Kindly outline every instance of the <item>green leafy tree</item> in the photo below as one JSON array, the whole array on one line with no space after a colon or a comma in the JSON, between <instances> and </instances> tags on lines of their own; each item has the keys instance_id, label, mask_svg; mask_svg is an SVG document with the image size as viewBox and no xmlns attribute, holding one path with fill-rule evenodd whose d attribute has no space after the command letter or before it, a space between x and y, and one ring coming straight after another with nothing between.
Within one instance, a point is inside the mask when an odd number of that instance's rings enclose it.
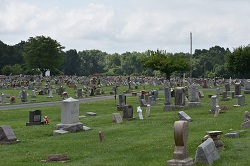
<instances>
[{"instance_id":1,"label":"green leafy tree","mask_svg":"<svg viewBox=\"0 0 250 166\"><path fill-rule=\"evenodd\" d=\"M80 57L75 49L72 49L65 52L64 62L62 64L62 69L65 75L75 75L79 76L81 73L81 61Z\"/></svg>"},{"instance_id":2,"label":"green leafy tree","mask_svg":"<svg viewBox=\"0 0 250 166\"><path fill-rule=\"evenodd\" d=\"M2 74L9 76L9 75L13 73L13 69L11 65L5 65L2 70Z\"/></svg>"},{"instance_id":3,"label":"green leafy tree","mask_svg":"<svg viewBox=\"0 0 250 166\"><path fill-rule=\"evenodd\" d=\"M16 64L12 66L13 71L13 75L15 75L24 74L24 70L23 70L21 65L20 64Z\"/></svg>"},{"instance_id":4,"label":"green leafy tree","mask_svg":"<svg viewBox=\"0 0 250 166\"><path fill-rule=\"evenodd\" d=\"M59 68L63 60L64 55L62 50L65 48L60 44L60 43L53 39L49 37L42 36L39 36L35 37L30 37L24 47L24 51L22 53L26 66L29 70L34 70L38 69L45 77L45 72L48 70L54 71L58 68Z\"/></svg>"},{"instance_id":5,"label":"green leafy tree","mask_svg":"<svg viewBox=\"0 0 250 166\"><path fill-rule=\"evenodd\" d=\"M181 53L171 54L173 53L165 53L164 51L160 51L158 50L156 51L149 51L147 55L145 57L141 58L141 62L142 62L144 67L147 67L152 69L153 70L157 70L161 72L166 74L166 77L169 81L171 74L172 73L178 71L184 71L188 69L190 65L189 66L189 61L185 54Z\"/></svg>"},{"instance_id":6,"label":"green leafy tree","mask_svg":"<svg viewBox=\"0 0 250 166\"><path fill-rule=\"evenodd\" d=\"M227 54L226 63L227 61L226 65L228 70L237 75L240 75L249 74L250 68L249 61L250 63L250 45L246 45L248 46L241 46L235 49L234 50L232 53L229 53Z\"/></svg>"}]
</instances>

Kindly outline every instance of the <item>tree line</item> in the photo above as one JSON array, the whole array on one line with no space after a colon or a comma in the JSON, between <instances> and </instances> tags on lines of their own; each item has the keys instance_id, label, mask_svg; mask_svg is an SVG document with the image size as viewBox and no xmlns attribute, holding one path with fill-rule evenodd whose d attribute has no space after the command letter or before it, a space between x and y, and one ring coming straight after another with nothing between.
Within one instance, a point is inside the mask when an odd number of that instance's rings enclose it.
<instances>
[{"instance_id":1,"label":"tree line","mask_svg":"<svg viewBox=\"0 0 250 166\"><path fill-rule=\"evenodd\" d=\"M0 74L7 75L30 74L28 75L44 73L49 69L52 75L75 75L80 76L97 75L105 75L109 76L120 75L143 76L150 76L165 77L169 78L175 76L181 77L185 74L187 78L192 68L192 77L197 78L212 78L216 77L227 78L231 77L236 78L247 78L250 76L250 72L248 62L250 62L250 45L237 47L231 52L228 48L224 48L219 46L215 46L208 49L196 49L192 57L192 67L190 67L190 53L169 53L163 50L147 50L144 52L127 52L120 54L117 53L109 54L100 50L86 50L78 51L74 49L63 51L64 47L57 41L45 36L39 36L35 37L30 37L28 41L24 41L12 46L6 44L0 41Z\"/></svg>"}]
</instances>

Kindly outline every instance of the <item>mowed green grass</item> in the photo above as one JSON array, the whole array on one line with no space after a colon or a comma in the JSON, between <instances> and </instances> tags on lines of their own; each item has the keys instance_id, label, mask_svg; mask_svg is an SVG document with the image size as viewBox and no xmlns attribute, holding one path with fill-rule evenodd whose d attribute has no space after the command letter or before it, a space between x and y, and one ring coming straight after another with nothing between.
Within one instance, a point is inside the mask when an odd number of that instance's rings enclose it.
<instances>
[{"instance_id":1,"label":"mowed green grass","mask_svg":"<svg viewBox=\"0 0 250 166\"><path fill-rule=\"evenodd\" d=\"M133 105L135 120L128 121L124 121L120 124L112 123L112 113L117 113L114 99L84 103L80 103L80 108L79 115L85 115L85 118L80 118L80 122L91 128L91 130L61 135L51 136L54 129L60 123L61 115L61 106L43 107L9 110L0 111L0 125L10 125L16 136L21 142L17 144L5 145L0 145L1 149L0 153L1 159L1 165L29 166L40 165L59 165L80 166L84 165L89 166L102 166L107 165L116 166L133 165L133 166L144 165L155 166L166 165L167 160L173 159L174 143L174 131L173 126L175 121L179 120L177 113L183 109L177 109L170 112L163 112L164 96L161 92L157 101L157 105L151 106L151 110L150 117L144 117L144 120L140 120L136 111L138 97L127 97L127 104ZM206 97L201 100L202 105L199 107L188 108L184 110L193 120L189 125L188 153L190 158L195 158L195 151L208 130L219 130L225 133L236 130L241 130L241 124L244 118L244 112L249 110L249 105L238 107L232 107L237 103L237 99L232 99L228 101L223 101L219 97L219 105L225 105L230 108L224 111L216 117L209 113L210 107L210 101L207 94L215 94L215 89L201 89ZM215 161L214 165L219 166L230 165L235 166L250 165L250 160L249 156L250 150L250 136L248 128L245 133L241 133L240 138L234 139L222 136L221 139L225 145L224 151L219 152L221 156L220 160ZM43 116L47 115L50 121L50 125L27 126L29 110L41 109ZM53 162L47 163L41 162L41 160L46 160L49 154L67 154L69 159L66 163ZM105 137L104 143L100 143L98 132L103 130ZM98 116L87 116L86 112L96 112ZM246 103L249 103L250 95L246 94ZM143 108L143 115L145 115L145 108ZM194 164L198 166L203 164Z\"/></svg>"}]
</instances>

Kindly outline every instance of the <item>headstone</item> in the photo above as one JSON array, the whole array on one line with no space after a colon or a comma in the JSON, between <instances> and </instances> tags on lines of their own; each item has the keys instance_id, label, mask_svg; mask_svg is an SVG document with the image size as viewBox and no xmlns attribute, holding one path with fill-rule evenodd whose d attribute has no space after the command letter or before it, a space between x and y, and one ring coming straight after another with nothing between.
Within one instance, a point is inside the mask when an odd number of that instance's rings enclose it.
<instances>
[{"instance_id":1,"label":"headstone","mask_svg":"<svg viewBox=\"0 0 250 166\"><path fill-rule=\"evenodd\" d=\"M247 81L245 86L244 93L245 94L250 94L250 81Z\"/></svg>"},{"instance_id":2,"label":"headstone","mask_svg":"<svg viewBox=\"0 0 250 166\"><path fill-rule=\"evenodd\" d=\"M105 142L104 141L104 132L100 131L99 132L99 138L101 143Z\"/></svg>"},{"instance_id":3,"label":"headstone","mask_svg":"<svg viewBox=\"0 0 250 166\"><path fill-rule=\"evenodd\" d=\"M149 103L146 108L146 117L149 117L150 116L150 112L151 106Z\"/></svg>"},{"instance_id":4,"label":"headstone","mask_svg":"<svg viewBox=\"0 0 250 166\"><path fill-rule=\"evenodd\" d=\"M248 111L245 111L244 117L244 121L241 126L243 128L250 128L250 116Z\"/></svg>"},{"instance_id":5,"label":"headstone","mask_svg":"<svg viewBox=\"0 0 250 166\"><path fill-rule=\"evenodd\" d=\"M6 95L4 94L2 94L1 98L1 102L2 104L6 104Z\"/></svg>"},{"instance_id":6,"label":"headstone","mask_svg":"<svg viewBox=\"0 0 250 166\"><path fill-rule=\"evenodd\" d=\"M63 129L61 130L72 131L78 131L83 130L83 125L80 121L79 123L79 100L74 99L70 97L69 99L63 100L62 104L61 113L61 123L56 126L57 131L58 130Z\"/></svg>"},{"instance_id":7,"label":"headstone","mask_svg":"<svg viewBox=\"0 0 250 166\"><path fill-rule=\"evenodd\" d=\"M52 91L52 89L48 89L48 94L47 98L53 98Z\"/></svg>"},{"instance_id":8,"label":"headstone","mask_svg":"<svg viewBox=\"0 0 250 166\"><path fill-rule=\"evenodd\" d=\"M134 119L133 114L133 106L131 105L126 105L124 110L123 111L123 120L130 120Z\"/></svg>"},{"instance_id":9,"label":"headstone","mask_svg":"<svg viewBox=\"0 0 250 166\"><path fill-rule=\"evenodd\" d=\"M227 83L225 85L225 90L226 92L230 92L230 85L231 84Z\"/></svg>"},{"instance_id":10,"label":"headstone","mask_svg":"<svg viewBox=\"0 0 250 166\"><path fill-rule=\"evenodd\" d=\"M41 121L42 113L41 115L41 110L31 110L33 111L29 111L29 122L26 123L26 126L35 125L40 125L45 123Z\"/></svg>"},{"instance_id":11,"label":"headstone","mask_svg":"<svg viewBox=\"0 0 250 166\"><path fill-rule=\"evenodd\" d=\"M219 97L220 95L220 88L216 88L216 96Z\"/></svg>"},{"instance_id":12,"label":"headstone","mask_svg":"<svg viewBox=\"0 0 250 166\"><path fill-rule=\"evenodd\" d=\"M239 83L235 83L235 96L241 95L241 84Z\"/></svg>"},{"instance_id":13,"label":"headstone","mask_svg":"<svg viewBox=\"0 0 250 166\"><path fill-rule=\"evenodd\" d=\"M178 115L181 121L182 120L192 122L192 118L191 120L190 116L187 115L184 111L180 111L179 113L178 111Z\"/></svg>"},{"instance_id":14,"label":"headstone","mask_svg":"<svg viewBox=\"0 0 250 166\"><path fill-rule=\"evenodd\" d=\"M167 105L171 105L172 103L171 92L171 88L167 87L169 88L165 88L165 103L163 104Z\"/></svg>"},{"instance_id":15,"label":"headstone","mask_svg":"<svg viewBox=\"0 0 250 166\"><path fill-rule=\"evenodd\" d=\"M20 141L18 140L17 140L16 136L13 131L11 127L7 125L4 125L0 127L0 144L12 144L17 143Z\"/></svg>"},{"instance_id":16,"label":"headstone","mask_svg":"<svg viewBox=\"0 0 250 166\"><path fill-rule=\"evenodd\" d=\"M36 95L35 90L32 90L31 98L32 96L32 98L36 98Z\"/></svg>"},{"instance_id":17,"label":"headstone","mask_svg":"<svg viewBox=\"0 0 250 166\"><path fill-rule=\"evenodd\" d=\"M196 153L195 160L196 163L203 163L207 164L212 165L214 161L220 158L220 156L215 146L214 141L210 138L208 138L208 139L198 146Z\"/></svg>"},{"instance_id":18,"label":"headstone","mask_svg":"<svg viewBox=\"0 0 250 166\"><path fill-rule=\"evenodd\" d=\"M224 91L222 93L222 99L223 101L227 101L229 99L227 95L227 93L228 92Z\"/></svg>"},{"instance_id":19,"label":"headstone","mask_svg":"<svg viewBox=\"0 0 250 166\"><path fill-rule=\"evenodd\" d=\"M167 161L167 165L170 166L192 166L194 165L193 160L192 158L188 158L188 150L187 146L188 138L188 122L186 121L176 121L174 124L174 134L175 144L174 153L173 155L174 159L170 160Z\"/></svg>"},{"instance_id":20,"label":"headstone","mask_svg":"<svg viewBox=\"0 0 250 166\"><path fill-rule=\"evenodd\" d=\"M203 82L203 88L208 88L207 84L207 80L205 79Z\"/></svg>"},{"instance_id":21,"label":"headstone","mask_svg":"<svg viewBox=\"0 0 250 166\"><path fill-rule=\"evenodd\" d=\"M21 101L23 102L27 102L28 101L27 98L27 92L24 90L22 90L21 95Z\"/></svg>"},{"instance_id":22,"label":"headstone","mask_svg":"<svg viewBox=\"0 0 250 166\"><path fill-rule=\"evenodd\" d=\"M77 92L77 97L80 98L82 97L82 89L78 89Z\"/></svg>"},{"instance_id":23,"label":"headstone","mask_svg":"<svg viewBox=\"0 0 250 166\"><path fill-rule=\"evenodd\" d=\"M140 106L138 106L137 109L138 115L140 120L143 120L142 110Z\"/></svg>"},{"instance_id":24,"label":"headstone","mask_svg":"<svg viewBox=\"0 0 250 166\"><path fill-rule=\"evenodd\" d=\"M206 135L207 134L208 135L213 139L216 149L219 151L224 149L224 144L220 139L220 135L224 133L221 131L207 131Z\"/></svg>"},{"instance_id":25,"label":"headstone","mask_svg":"<svg viewBox=\"0 0 250 166\"><path fill-rule=\"evenodd\" d=\"M119 111L123 111L125 109L126 103L126 96L127 95L121 94L117 97L119 97L119 103L117 107L118 112Z\"/></svg>"},{"instance_id":26,"label":"headstone","mask_svg":"<svg viewBox=\"0 0 250 166\"><path fill-rule=\"evenodd\" d=\"M153 96L149 96L148 99L148 104L152 105L156 105L156 98Z\"/></svg>"},{"instance_id":27,"label":"headstone","mask_svg":"<svg viewBox=\"0 0 250 166\"><path fill-rule=\"evenodd\" d=\"M216 106L218 106L218 97L214 95L214 96L211 97L211 106L210 113L214 114L216 109Z\"/></svg>"},{"instance_id":28,"label":"headstone","mask_svg":"<svg viewBox=\"0 0 250 166\"><path fill-rule=\"evenodd\" d=\"M227 133L223 136L225 137L232 138L239 138L239 133L237 132L229 132L231 133Z\"/></svg>"},{"instance_id":29,"label":"headstone","mask_svg":"<svg viewBox=\"0 0 250 166\"><path fill-rule=\"evenodd\" d=\"M190 99L188 103L188 106L194 107L201 106L201 103L199 101L199 97L198 92L199 94L198 85L194 84L193 83L190 87L190 94L189 99Z\"/></svg>"},{"instance_id":30,"label":"headstone","mask_svg":"<svg viewBox=\"0 0 250 166\"><path fill-rule=\"evenodd\" d=\"M239 95L238 98L238 105L242 106L245 105L245 96L243 95Z\"/></svg>"},{"instance_id":31,"label":"headstone","mask_svg":"<svg viewBox=\"0 0 250 166\"><path fill-rule=\"evenodd\" d=\"M177 106L181 107L185 106L185 88L183 87L176 87L175 90L175 106Z\"/></svg>"},{"instance_id":32,"label":"headstone","mask_svg":"<svg viewBox=\"0 0 250 166\"><path fill-rule=\"evenodd\" d=\"M112 122L115 123L119 123L117 124L122 123L122 119L120 113L113 113L112 116Z\"/></svg>"}]
</instances>

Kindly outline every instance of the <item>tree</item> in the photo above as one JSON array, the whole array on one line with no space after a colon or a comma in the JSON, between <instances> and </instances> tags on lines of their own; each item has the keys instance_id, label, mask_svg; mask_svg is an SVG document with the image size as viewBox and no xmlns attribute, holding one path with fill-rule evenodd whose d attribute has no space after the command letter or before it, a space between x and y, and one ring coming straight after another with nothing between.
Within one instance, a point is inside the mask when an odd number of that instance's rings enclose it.
<instances>
[{"instance_id":1,"label":"tree","mask_svg":"<svg viewBox=\"0 0 250 166\"><path fill-rule=\"evenodd\" d=\"M54 40L49 37L42 36L38 36L34 38L30 37L24 47L24 51L22 53L26 66L29 70L34 70L38 69L45 77L45 72L48 70L55 70L60 66L63 61L64 53L63 55L63 51L61 50L65 48L59 43L55 40Z\"/></svg>"},{"instance_id":2,"label":"tree","mask_svg":"<svg viewBox=\"0 0 250 166\"><path fill-rule=\"evenodd\" d=\"M240 74L248 74L250 70L250 64L249 66L250 58L250 45L246 45L248 46L241 46L235 49L234 50L232 53L228 53L227 55L226 62L227 69L235 74L239 75Z\"/></svg>"},{"instance_id":3,"label":"tree","mask_svg":"<svg viewBox=\"0 0 250 166\"><path fill-rule=\"evenodd\" d=\"M2 70L2 74L9 76L11 73L12 75L13 69L11 65L10 65L5 65Z\"/></svg>"},{"instance_id":4,"label":"tree","mask_svg":"<svg viewBox=\"0 0 250 166\"><path fill-rule=\"evenodd\" d=\"M65 75L75 75L79 76L81 71L80 68L81 70L81 60L76 50L75 49L71 49L71 50L66 51L64 61L62 64L62 68Z\"/></svg>"},{"instance_id":5,"label":"tree","mask_svg":"<svg viewBox=\"0 0 250 166\"><path fill-rule=\"evenodd\" d=\"M166 77L169 81L170 79L171 73L175 72L176 71L183 71L189 68L189 62L187 57L185 57L185 54L181 53L172 54L170 53L166 53L162 51L156 50L158 51L149 51L147 55L145 57L141 58L141 62L142 62L144 67L147 67L152 69L153 70L157 70L161 72L166 74Z\"/></svg>"}]
</instances>

